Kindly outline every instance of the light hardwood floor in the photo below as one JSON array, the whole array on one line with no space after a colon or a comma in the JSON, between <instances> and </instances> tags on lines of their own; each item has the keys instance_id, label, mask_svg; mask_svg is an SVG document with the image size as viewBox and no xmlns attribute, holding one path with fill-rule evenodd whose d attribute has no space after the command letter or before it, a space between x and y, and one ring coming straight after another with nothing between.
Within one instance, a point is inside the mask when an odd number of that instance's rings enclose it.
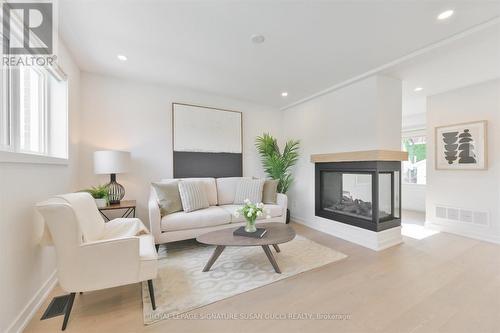
<instances>
[{"instance_id":1,"label":"light hardwood floor","mask_svg":"<svg viewBox=\"0 0 500 333\"><path fill-rule=\"evenodd\" d=\"M299 313L339 313L351 315L348 320L165 320L150 326L143 326L141 290L139 284L77 295L66 332L307 332L500 332L500 246L445 233L440 233L421 240L405 237L403 244L378 253L294 223L298 233L326 246L331 247L348 255L347 259L223 300L190 312L191 315L218 313L259 313L276 314ZM60 330L62 317L42 321L38 320L48 304L48 300L26 328L26 332L56 332ZM408 214L408 222L419 223L418 215ZM56 288L49 297L62 294L61 288Z\"/></svg>"}]
</instances>

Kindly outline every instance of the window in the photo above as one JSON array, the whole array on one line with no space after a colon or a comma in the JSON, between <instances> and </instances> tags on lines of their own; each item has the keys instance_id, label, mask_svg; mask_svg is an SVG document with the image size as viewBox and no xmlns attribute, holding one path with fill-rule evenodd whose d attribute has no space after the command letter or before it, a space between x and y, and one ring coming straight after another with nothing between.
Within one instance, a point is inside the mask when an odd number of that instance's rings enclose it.
<instances>
[{"instance_id":1,"label":"window","mask_svg":"<svg viewBox=\"0 0 500 333\"><path fill-rule=\"evenodd\" d=\"M403 161L402 166L402 175L403 183L414 184L426 184L426 136L422 133L409 133L403 134L402 141L402 150L408 152L408 161Z\"/></svg>"},{"instance_id":2,"label":"window","mask_svg":"<svg viewBox=\"0 0 500 333\"><path fill-rule=\"evenodd\" d=\"M33 66L19 66L7 69L3 67L0 94L1 98L0 113L0 150L11 153L4 153L1 157L8 157L0 160L13 161L13 154L24 155L28 154L63 159L67 159L68 155L67 100L67 82L64 77L45 68Z\"/></svg>"},{"instance_id":3,"label":"window","mask_svg":"<svg viewBox=\"0 0 500 333\"><path fill-rule=\"evenodd\" d=\"M47 152L46 145L46 112L45 100L47 88L47 81L45 73L33 67L19 67L19 120L18 124L19 128L19 147L21 152L44 154Z\"/></svg>"}]
</instances>

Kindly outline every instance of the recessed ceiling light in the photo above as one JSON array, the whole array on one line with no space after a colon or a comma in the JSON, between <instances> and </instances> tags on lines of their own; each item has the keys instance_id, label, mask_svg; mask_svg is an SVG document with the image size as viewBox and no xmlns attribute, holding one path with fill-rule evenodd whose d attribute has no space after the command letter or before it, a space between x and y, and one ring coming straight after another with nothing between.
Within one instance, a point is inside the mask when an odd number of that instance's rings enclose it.
<instances>
[{"instance_id":1,"label":"recessed ceiling light","mask_svg":"<svg viewBox=\"0 0 500 333\"><path fill-rule=\"evenodd\" d=\"M125 55L119 54L118 53L117 58L121 61L127 61L127 57Z\"/></svg>"},{"instance_id":2,"label":"recessed ceiling light","mask_svg":"<svg viewBox=\"0 0 500 333\"><path fill-rule=\"evenodd\" d=\"M417 87L413 90L416 92L422 91L424 89L421 87Z\"/></svg>"},{"instance_id":3,"label":"recessed ceiling light","mask_svg":"<svg viewBox=\"0 0 500 333\"><path fill-rule=\"evenodd\" d=\"M251 41L256 44L260 44L264 42L265 41L265 37L264 36L259 34L256 34L251 36Z\"/></svg>"},{"instance_id":4,"label":"recessed ceiling light","mask_svg":"<svg viewBox=\"0 0 500 333\"><path fill-rule=\"evenodd\" d=\"M288 96L288 92L282 92L281 95L283 97L287 97Z\"/></svg>"},{"instance_id":5,"label":"recessed ceiling light","mask_svg":"<svg viewBox=\"0 0 500 333\"><path fill-rule=\"evenodd\" d=\"M454 11L452 10L447 10L439 14L437 18L440 20L444 20L450 17L454 14Z\"/></svg>"}]
</instances>

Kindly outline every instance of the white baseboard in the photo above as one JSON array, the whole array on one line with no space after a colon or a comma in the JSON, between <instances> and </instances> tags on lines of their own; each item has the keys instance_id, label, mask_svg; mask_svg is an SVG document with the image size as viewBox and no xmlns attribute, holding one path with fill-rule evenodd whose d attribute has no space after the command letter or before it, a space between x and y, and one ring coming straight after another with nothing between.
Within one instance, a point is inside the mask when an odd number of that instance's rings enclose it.
<instances>
[{"instance_id":1,"label":"white baseboard","mask_svg":"<svg viewBox=\"0 0 500 333\"><path fill-rule=\"evenodd\" d=\"M23 331L35 314L39 309L42 305L50 293L57 283L56 271L54 271L47 280L35 294L16 318L12 323L6 331L10 333L13 332L19 333Z\"/></svg>"},{"instance_id":2,"label":"white baseboard","mask_svg":"<svg viewBox=\"0 0 500 333\"><path fill-rule=\"evenodd\" d=\"M425 227L442 232L446 232L461 236L491 243L500 244L500 237L494 234L488 233L488 229L484 228L483 227L484 231L479 231L472 228L468 228L466 229L462 228L458 228L451 225L438 223L439 222L425 221Z\"/></svg>"},{"instance_id":3,"label":"white baseboard","mask_svg":"<svg viewBox=\"0 0 500 333\"><path fill-rule=\"evenodd\" d=\"M402 243L401 227L397 227L378 232L371 231L331 220L318 217L314 219L308 220L293 215L290 219L298 223L305 225L314 229L334 236L376 251L380 251L396 245Z\"/></svg>"}]
</instances>

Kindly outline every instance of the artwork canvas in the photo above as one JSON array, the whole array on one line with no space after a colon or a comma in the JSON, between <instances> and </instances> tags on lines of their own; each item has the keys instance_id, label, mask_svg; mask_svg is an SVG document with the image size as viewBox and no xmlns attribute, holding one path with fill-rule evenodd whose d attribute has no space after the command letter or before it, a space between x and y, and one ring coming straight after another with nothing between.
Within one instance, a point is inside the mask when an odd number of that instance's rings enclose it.
<instances>
[{"instance_id":1,"label":"artwork canvas","mask_svg":"<svg viewBox=\"0 0 500 333\"><path fill-rule=\"evenodd\" d=\"M242 129L242 112L227 110L210 107L177 103L172 103L173 174L174 178L205 177L241 177L243 168Z\"/></svg>"},{"instance_id":2,"label":"artwork canvas","mask_svg":"<svg viewBox=\"0 0 500 333\"><path fill-rule=\"evenodd\" d=\"M437 127L435 131L435 157L436 169L447 170L483 170L487 168L487 144L486 121L473 122Z\"/></svg>"}]
</instances>

